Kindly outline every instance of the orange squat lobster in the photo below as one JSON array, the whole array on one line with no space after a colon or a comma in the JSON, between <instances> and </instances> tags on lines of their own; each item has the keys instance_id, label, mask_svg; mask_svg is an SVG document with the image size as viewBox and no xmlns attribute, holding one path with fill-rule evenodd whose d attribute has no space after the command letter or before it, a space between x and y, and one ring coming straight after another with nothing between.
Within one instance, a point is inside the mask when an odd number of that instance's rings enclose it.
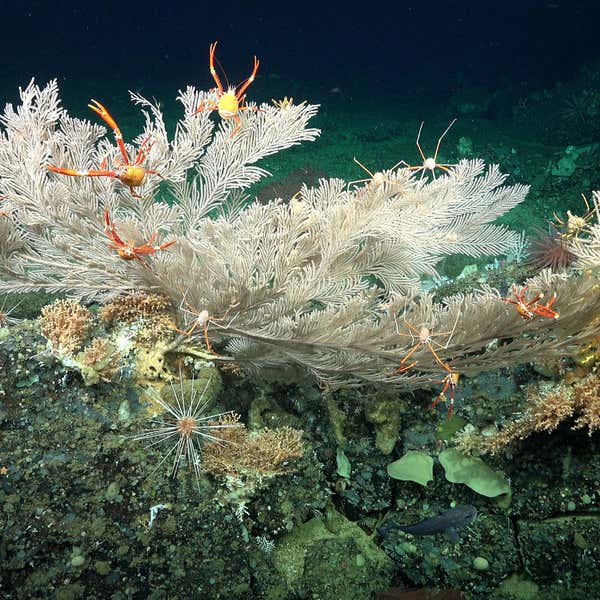
<instances>
[{"instance_id":1,"label":"orange squat lobster","mask_svg":"<svg viewBox=\"0 0 600 600\"><path fill-rule=\"evenodd\" d=\"M133 197L141 198L141 195L137 194L133 189L142 185L148 173L162 177L157 171L145 168L143 164L152 145L149 135L142 143L136 157L132 164L123 139L122 133L116 122L104 106L94 98L88 106L101 117L114 132L117 145L121 154L121 159L117 162L112 170L105 169L105 160L103 160L99 170L79 170L48 165L50 171L69 176L84 177L111 177L117 179L124 185L129 187Z\"/></svg>"},{"instance_id":2,"label":"orange squat lobster","mask_svg":"<svg viewBox=\"0 0 600 600\"><path fill-rule=\"evenodd\" d=\"M449 400L446 418L449 419L452 417L454 410L455 396L455 392L459 382L460 375L458 372L451 370L447 364L448 371L442 380L432 380L432 383L439 383L443 385L442 389L433 401L430 407L431 410L435 409L440 402L447 403L446 392L449 391L450 400Z\"/></svg>"},{"instance_id":3,"label":"orange squat lobster","mask_svg":"<svg viewBox=\"0 0 600 600\"><path fill-rule=\"evenodd\" d=\"M249 86L254 80L259 67L260 62L255 55L253 70L249 78L244 81L238 88L230 86L225 92L214 65L217 42L210 44L209 54L210 72L217 86L217 102L201 102L198 107L196 113L202 112L206 110L217 110L221 118L226 119L234 118L236 126L232 132L230 138L241 128L241 122L238 112L248 110L257 110L245 105L245 92Z\"/></svg>"},{"instance_id":4,"label":"orange squat lobster","mask_svg":"<svg viewBox=\"0 0 600 600\"><path fill-rule=\"evenodd\" d=\"M153 254L174 244L177 240L172 240L157 246L153 245L159 232L155 231L147 242L139 246L135 246L135 242L131 240L128 242L123 241L116 231L114 223L110 218L107 208L104 213L105 227L105 233L112 242L109 247L116 250L119 257L125 260L139 260L144 266L148 267L148 263L140 257Z\"/></svg>"},{"instance_id":5,"label":"orange squat lobster","mask_svg":"<svg viewBox=\"0 0 600 600\"><path fill-rule=\"evenodd\" d=\"M539 316L552 319L559 319L559 313L552 308L556 298L556 292L544 306L538 303L545 296L541 292L528 301L526 298L527 285L520 290L513 283L512 290L513 298L503 298L505 302L515 305L518 314L525 320L532 320L535 316Z\"/></svg>"},{"instance_id":6,"label":"orange squat lobster","mask_svg":"<svg viewBox=\"0 0 600 600\"><path fill-rule=\"evenodd\" d=\"M458 313L452 330L447 332L432 333L429 328L423 325L419 330L404 319L405 326L406 326L412 339L417 341L401 360L396 373L403 373L411 369L417 364L417 360L413 360L409 364L408 362L418 349L423 347L427 348L435 361L446 373L442 379L435 379L431 382L442 384L442 389L433 401L430 408L434 409L441 401L448 405L447 414L447 419L451 418L454 410L455 394L459 382L460 374L452 369L449 363L443 361L436 350L434 345L441 349L447 349L449 345L457 325L460 313ZM448 335L445 346L437 342L433 338L433 336ZM408 335L400 332L396 320L396 333L401 336ZM449 402L446 396L447 391L449 396Z\"/></svg>"}]
</instances>

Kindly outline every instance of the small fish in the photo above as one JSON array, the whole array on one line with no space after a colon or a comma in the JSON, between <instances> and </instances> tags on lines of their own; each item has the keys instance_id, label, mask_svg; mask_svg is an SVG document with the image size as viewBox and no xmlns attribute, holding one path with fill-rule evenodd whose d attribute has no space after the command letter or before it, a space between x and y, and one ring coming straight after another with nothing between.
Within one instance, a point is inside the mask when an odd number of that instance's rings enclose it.
<instances>
[{"instance_id":1,"label":"small fish","mask_svg":"<svg viewBox=\"0 0 600 600\"><path fill-rule=\"evenodd\" d=\"M445 533L450 539L454 543L458 542L459 538L457 531L472 522L477 515L477 510L474 506L468 505L461 505L443 512L437 516L429 518L415 524L404 525L391 521L378 528L378 532L383 536L393 529L399 529L404 532L417 536L432 535L440 533Z\"/></svg>"}]
</instances>

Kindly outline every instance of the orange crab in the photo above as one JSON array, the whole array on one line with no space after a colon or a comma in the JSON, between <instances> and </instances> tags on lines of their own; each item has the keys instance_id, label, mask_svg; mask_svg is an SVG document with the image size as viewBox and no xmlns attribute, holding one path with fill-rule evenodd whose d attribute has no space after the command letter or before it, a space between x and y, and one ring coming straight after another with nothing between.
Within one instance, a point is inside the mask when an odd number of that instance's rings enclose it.
<instances>
[{"instance_id":1,"label":"orange crab","mask_svg":"<svg viewBox=\"0 0 600 600\"><path fill-rule=\"evenodd\" d=\"M148 263L141 257L153 254L160 250L163 250L176 243L175 239L156 246L153 244L159 232L155 231L147 242L139 246L135 246L135 242L131 240L127 242L123 241L116 231L114 223L110 218L107 208L104 213L105 227L105 233L112 242L109 247L116 250L119 257L125 260L139 260L144 266L148 267Z\"/></svg>"},{"instance_id":2,"label":"orange crab","mask_svg":"<svg viewBox=\"0 0 600 600\"><path fill-rule=\"evenodd\" d=\"M152 146L149 136L143 141L133 162L131 161L125 145L121 131L116 122L107 110L99 101L92 99L88 106L101 117L114 132L117 145L121 154L121 159L116 162L113 169L106 169L106 160L101 161L100 170L79 170L48 165L50 171L69 176L84 177L111 177L117 179L124 185L128 187L133 197L141 198L141 195L137 194L133 189L142 185L148 173L162 178L161 174L154 170L145 168L143 164Z\"/></svg>"},{"instance_id":3,"label":"orange crab","mask_svg":"<svg viewBox=\"0 0 600 600\"><path fill-rule=\"evenodd\" d=\"M526 299L527 285L519 290L513 283L512 290L513 298L502 298L505 302L515 305L518 314L525 320L532 320L535 316L539 316L552 319L559 319L559 313L555 310L551 308L557 298L556 293L543 305L539 304L540 300L544 297L543 293L539 293L529 300Z\"/></svg>"},{"instance_id":4,"label":"orange crab","mask_svg":"<svg viewBox=\"0 0 600 600\"><path fill-rule=\"evenodd\" d=\"M254 80L259 67L260 61L254 55L254 64L252 74L239 87L231 86L225 91L223 87L214 65L217 42L210 44L209 55L210 72L217 86L217 102L201 102L197 109L196 114L205 110L217 110L221 118L226 119L234 118L236 126L232 132L231 137L241 128L241 121L239 115L239 111L252 110L256 110L245 105L245 92L249 86Z\"/></svg>"}]
</instances>

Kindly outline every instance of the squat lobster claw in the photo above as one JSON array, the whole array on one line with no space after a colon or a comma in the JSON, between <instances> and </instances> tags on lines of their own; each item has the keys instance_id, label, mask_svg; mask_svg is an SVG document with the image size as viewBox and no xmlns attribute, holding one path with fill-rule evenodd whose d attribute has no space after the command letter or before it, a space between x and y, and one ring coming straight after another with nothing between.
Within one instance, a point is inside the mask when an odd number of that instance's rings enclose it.
<instances>
[{"instance_id":1,"label":"squat lobster claw","mask_svg":"<svg viewBox=\"0 0 600 600\"><path fill-rule=\"evenodd\" d=\"M162 179L162 175L154 170L145 168L143 164L153 144L148 136L141 144L135 159L132 163L124 143L121 131L113 117L99 101L92 99L88 107L101 117L114 132L117 145L121 154L121 159L116 162L113 169L106 169L105 160L101 163L99 170L79 170L51 165L47 167L50 171L68 176L85 177L110 177L118 180L129 188L133 197L141 199L141 195L135 192L134 188L142 185L147 174L156 175Z\"/></svg>"},{"instance_id":2,"label":"squat lobster claw","mask_svg":"<svg viewBox=\"0 0 600 600\"><path fill-rule=\"evenodd\" d=\"M214 65L217 42L213 42L210 46L209 51L209 56L210 72L214 80L217 87L217 102L201 102L198 107L195 114L208 110L217 110L221 118L226 119L233 118L236 125L230 136L231 138L240 129L241 123L239 112L247 110L259 110L245 105L245 92L250 85L255 79L259 66L260 62L255 55L252 73L239 87L231 86L225 91Z\"/></svg>"},{"instance_id":3,"label":"squat lobster claw","mask_svg":"<svg viewBox=\"0 0 600 600\"><path fill-rule=\"evenodd\" d=\"M149 264L141 257L153 254L160 250L166 249L177 241L175 239L157 246L153 245L159 231L154 232L146 243L139 246L135 246L135 242L131 240L127 242L123 241L117 232L114 223L111 219L107 208L104 213L105 229L105 233L112 242L109 247L116 250L119 257L125 260L139 260L146 268Z\"/></svg>"}]
</instances>

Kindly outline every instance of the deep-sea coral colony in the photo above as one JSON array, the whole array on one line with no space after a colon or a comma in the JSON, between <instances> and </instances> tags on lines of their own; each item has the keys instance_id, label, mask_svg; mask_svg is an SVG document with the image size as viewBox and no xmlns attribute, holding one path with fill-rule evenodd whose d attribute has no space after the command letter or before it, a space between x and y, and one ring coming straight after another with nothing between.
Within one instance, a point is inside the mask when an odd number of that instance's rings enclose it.
<instances>
[{"instance_id":1,"label":"deep-sea coral colony","mask_svg":"<svg viewBox=\"0 0 600 600\"><path fill-rule=\"evenodd\" d=\"M326 382L343 383L350 377L393 384L404 390L428 386L442 370L442 394L455 392L459 372L468 374L522 361L525 353L553 356L599 333L589 315L598 309L597 281L586 272L578 279L541 274L527 282L534 301L523 295L510 303L494 291L449 297L442 304L417 288L423 274L435 275L439 258L451 254L500 254L513 247L517 235L492 221L524 199L528 186L504 184L506 178L495 165L486 167L482 160L461 161L456 165L443 165L444 177L434 178L441 137L431 160L419 149L424 165L412 168L405 166L385 175L391 185L370 185L347 191L342 181L326 181L312 189L303 189L291 205L281 201L241 208L240 193L266 174L254 164L261 158L319 134L306 126L317 107L282 102L279 108L265 105L242 121L250 135L227 135L238 131L244 93L259 68L256 58L254 72L239 90L224 92L215 71L216 97L191 89L179 95L185 109L174 139L169 141L160 108L134 94L147 114L147 129L157 141L152 151L153 164L167 174L176 203L153 202L154 196L134 202L118 186L110 186L97 179L81 190L52 175L52 186L39 174L49 156L92 156L103 148L96 143L97 132L86 123L71 118L60 108L56 82L42 89L32 84L21 93L23 105L17 112L8 106L2 119L5 129L0 139L0 175L9 213L24 217L0 220L2 241L14 238L19 243L0 245L4 260L0 265L4 290L42 289L61 291L95 300L150 287L181 307L187 300L194 309L181 315L184 334L202 328L206 342L208 315L223 315L234 306L218 337L228 340L227 353L253 370L301 365ZM145 245L128 244L124 231L129 224L138 231L174 227L181 233L179 251L160 254L141 268L134 251ZM413 352L419 364L393 372L414 345L395 331L394 322L401 318L429 331L457 329L435 358L425 343ZM109 236L117 247L90 246L89 239L99 233L99 205L126 216L116 224L104 213ZM600 234L595 225L580 243L579 260L596 266L600 261L596 240ZM219 110L234 122L216 130L203 108ZM542 322L555 319L554 297L558 297L565 326L555 327ZM105 193L90 210L89 190L100 188ZM557 291L545 305L539 302L539 291ZM209 211L230 203L217 219L209 219ZM99 354L107 345L96 341L88 355ZM36 139L34 149L22 143L24 134ZM118 348L128 345L129 336L112 340ZM150 150L147 136L136 161ZM114 250L122 250L129 263L114 258ZM365 289L365 281L378 281L378 289ZM118 148L123 156L121 133L116 130ZM494 352L486 352L491 343L497 343ZM214 62L215 44L208 57ZM236 110L226 109L230 100Z\"/></svg>"},{"instance_id":2,"label":"deep-sea coral colony","mask_svg":"<svg viewBox=\"0 0 600 600\"><path fill-rule=\"evenodd\" d=\"M86 308L74 300L59 300L43 308L40 320L40 330L48 341L48 347L66 366L79 371L86 385L111 380L120 373L134 373L137 380L162 376L164 359L161 354L171 341L176 331L172 303L164 296L139 292L117 297L102 306L98 314L99 320Z\"/></svg>"},{"instance_id":3,"label":"deep-sea coral colony","mask_svg":"<svg viewBox=\"0 0 600 600\"><path fill-rule=\"evenodd\" d=\"M116 179L129 188L132 196L141 199L141 195L133 189L142 186L147 175L152 174L163 178L157 171L143 166L145 161L152 146L149 135L141 144L136 157L132 163L124 142L121 131L114 119L108 111L99 101L93 99L88 106L102 118L114 132L116 141L122 158L117 161L112 169L106 169L106 159L103 160L99 170L79 170L71 168L60 167L50 164L46 167L51 171L64 175L78 177L110 177ZM148 268L148 263L141 257L153 254L174 244L177 240L173 240L157 245L152 245L158 235L157 231L153 232L148 241L137 245L134 240L123 241L117 232L114 224L109 215L108 209L105 209L104 217L106 234L111 241L109 247L115 249L120 257L125 260L137 260Z\"/></svg>"},{"instance_id":4,"label":"deep-sea coral colony","mask_svg":"<svg viewBox=\"0 0 600 600\"><path fill-rule=\"evenodd\" d=\"M458 448L466 454L488 453L493 454L500 452L515 441L523 439L536 432L552 432L563 422L575 417L572 430L587 428L589 436L600 429L600 378L597 373L591 373L573 385L562 381L556 384L545 383L532 386L527 393L525 409L519 417L506 423L499 431L483 435L473 428L463 430L456 438Z\"/></svg>"},{"instance_id":5,"label":"deep-sea coral colony","mask_svg":"<svg viewBox=\"0 0 600 600\"><path fill-rule=\"evenodd\" d=\"M42 308L40 320L41 332L47 339L53 351L60 356L70 356L80 349L87 337L93 326L93 314L87 309L74 300L70 299L61 299Z\"/></svg>"},{"instance_id":6,"label":"deep-sea coral colony","mask_svg":"<svg viewBox=\"0 0 600 600\"><path fill-rule=\"evenodd\" d=\"M234 477L239 479L278 475L292 470L291 461L302 457L305 449L302 439L302 431L286 426L275 429L264 429L254 432L249 432L242 426L228 429L220 433L220 441L213 441L205 445L204 452L204 468L214 474L223 477ZM239 416L226 416L222 421L226 423L234 418L236 422Z\"/></svg>"}]
</instances>

